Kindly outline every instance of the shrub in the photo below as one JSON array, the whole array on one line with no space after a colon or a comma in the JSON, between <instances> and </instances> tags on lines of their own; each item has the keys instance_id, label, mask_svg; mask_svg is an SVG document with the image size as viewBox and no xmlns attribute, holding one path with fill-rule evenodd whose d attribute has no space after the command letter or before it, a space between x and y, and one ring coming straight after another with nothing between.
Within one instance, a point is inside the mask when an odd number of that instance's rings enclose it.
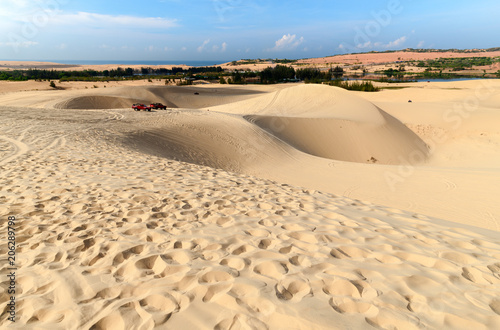
<instances>
[{"instance_id":1,"label":"shrub","mask_svg":"<svg viewBox=\"0 0 500 330\"><path fill-rule=\"evenodd\" d=\"M379 88L375 87L372 83L373 82L354 82L350 83L347 81L338 80L334 80L329 83L329 85L343 88L349 90L361 91L368 92L372 92L379 91Z\"/></svg>"},{"instance_id":2,"label":"shrub","mask_svg":"<svg viewBox=\"0 0 500 330\"><path fill-rule=\"evenodd\" d=\"M51 88L56 88L56 86L54 82L55 81L50 81L50 84L49 84Z\"/></svg>"}]
</instances>

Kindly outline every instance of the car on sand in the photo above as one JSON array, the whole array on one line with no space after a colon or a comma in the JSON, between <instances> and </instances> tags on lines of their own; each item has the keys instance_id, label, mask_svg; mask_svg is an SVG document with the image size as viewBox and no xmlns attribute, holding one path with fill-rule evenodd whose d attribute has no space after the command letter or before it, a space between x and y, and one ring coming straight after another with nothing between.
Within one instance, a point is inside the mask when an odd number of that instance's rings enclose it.
<instances>
[{"instance_id":1,"label":"car on sand","mask_svg":"<svg viewBox=\"0 0 500 330\"><path fill-rule=\"evenodd\" d=\"M166 106L161 103L152 103L151 105L150 103L150 108L153 109L159 109L166 110L167 108L167 106Z\"/></svg>"},{"instance_id":2,"label":"car on sand","mask_svg":"<svg viewBox=\"0 0 500 330\"><path fill-rule=\"evenodd\" d=\"M132 107L135 111L140 111L142 110L147 111L151 111L151 107L149 107L143 104L133 104Z\"/></svg>"}]
</instances>

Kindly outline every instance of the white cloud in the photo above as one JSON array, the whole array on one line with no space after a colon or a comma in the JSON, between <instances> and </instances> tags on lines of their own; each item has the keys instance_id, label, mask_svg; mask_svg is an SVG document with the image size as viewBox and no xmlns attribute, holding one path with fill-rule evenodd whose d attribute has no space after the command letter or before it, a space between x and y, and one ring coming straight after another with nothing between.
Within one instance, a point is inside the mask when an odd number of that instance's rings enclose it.
<instances>
[{"instance_id":1,"label":"white cloud","mask_svg":"<svg viewBox=\"0 0 500 330\"><path fill-rule=\"evenodd\" d=\"M372 46L372 45L371 41L368 41L363 44L359 44L355 47L360 48L367 48Z\"/></svg>"},{"instance_id":2,"label":"white cloud","mask_svg":"<svg viewBox=\"0 0 500 330\"><path fill-rule=\"evenodd\" d=\"M42 15L45 12L51 12L59 10L60 4L56 1L51 1L48 3L38 0L17 0L15 1L2 1L0 4L0 17L4 17L10 20L23 21L30 17Z\"/></svg>"},{"instance_id":3,"label":"white cloud","mask_svg":"<svg viewBox=\"0 0 500 330\"><path fill-rule=\"evenodd\" d=\"M210 44L210 39L208 39L204 41L197 49L198 52L202 52L205 48L206 44L207 46L209 42Z\"/></svg>"},{"instance_id":4,"label":"white cloud","mask_svg":"<svg viewBox=\"0 0 500 330\"><path fill-rule=\"evenodd\" d=\"M87 27L102 28L111 28L115 27L120 28L126 27L141 28L151 28L166 29L178 26L177 25L177 20L173 19L168 19L160 17L143 17L123 15L111 15L83 12L79 12L75 14L64 14L62 13L57 15L51 20L54 24L65 25L82 25Z\"/></svg>"},{"instance_id":5,"label":"white cloud","mask_svg":"<svg viewBox=\"0 0 500 330\"><path fill-rule=\"evenodd\" d=\"M398 47L402 45L407 39L406 35L401 37L393 41L389 42L386 46L387 47Z\"/></svg>"},{"instance_id":6,"label":"white cloud","mask_svg":"<svg viewBox=\"0 0 500 330\"><path fill-rule=\"evenodd\" d=\"M225 52L227 49L227 44L228 43L224 42L219 46L220 45L214 45L209 49L208 50L206 46L210 43L210 39L208 39L204 41L197 49L198 52L202 52L206 50L214 52Z\"/></svg>"},{"instance_id":7,"label":"white cloud","mask_svg":"<svg viewBox=\"0 0 500 330\"><path fill-rule=\"evenodd\" d=\"M420 41L417 46L417 48L423 48L423 47L425 43L425 41Z\"/></svg>"},{"instance_id":8,"label":"white cloud","mask_svg":"<svg viewBox=\"0 0 500 330\"><path fill-rule=\"evenodd\" d=\"M0 42L0 46L7 46L17 48L26 48L40 44L38 42L30 41L11 41L9 42Z\"/></svg>"},{"instance_id":9,"label":"white cloud","mask_svg":"<svg viewBox=\"0 0 500 330\"><path fill-rule=\"evenodd\" d=\"M337 47L342 51L346 51L351 52L358 50L365 49L384 49L400 47L406 42L407 38L406 36L403 36L393 41L391 41L385 44L381 42L373 42L369 40L363 43L360 43L354 46L347 45L343 44L341 44Z\"/></svg>"},{"instance_id":10,"label":"white cloud","mask_svg":"<svg viewBox=\"0 0 500 330\"><path fill-rule=\"evenodd\" d=\"M283 35L283 37L275 42L275 47L269 50L276 51L291 50L297 48L304 40L303 36L299 38L298 39L296 35L286 34L288 35Z\"/></svg>"}]
</instances>

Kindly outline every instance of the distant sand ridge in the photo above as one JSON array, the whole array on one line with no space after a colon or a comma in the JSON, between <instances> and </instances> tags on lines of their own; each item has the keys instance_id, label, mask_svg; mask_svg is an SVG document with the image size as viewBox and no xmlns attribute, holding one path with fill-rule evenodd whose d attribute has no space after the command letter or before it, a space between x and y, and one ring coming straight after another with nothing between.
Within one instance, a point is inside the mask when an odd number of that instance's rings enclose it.
<instances>
[{"instance_id":1,"label":"distant sand ridge","mask_svg":"<svg viewBox=\"0 0 500 330\"><path fill-rule=\"evenodd\" d=\"M349 92L329 86L307 85L171 87L165 86L125 86L85 89L68 83L67 90L48 90L8 91L0 95L0 217L16 216L18 223L17 327L107 329L141 328L252 329L300 328L337 329L417 329L421 328L500 329L500 185L500 133L497 126L500 106L500 82L488 81L488 88L479 89L484 82L418 83L409 88L369 94ZM129 107L135 103L164 102L170 109L138 113ZM8 298L5 277L0 288L0 308L5 311ZM0 318L0 326L11 326L4 312ZM8 267L3 262L0 269L3 275ZM2 220L0 228L5 233L7 224ZM2 244L0 251L5 257L7 247Z\"/></svg>"}]
</instances>

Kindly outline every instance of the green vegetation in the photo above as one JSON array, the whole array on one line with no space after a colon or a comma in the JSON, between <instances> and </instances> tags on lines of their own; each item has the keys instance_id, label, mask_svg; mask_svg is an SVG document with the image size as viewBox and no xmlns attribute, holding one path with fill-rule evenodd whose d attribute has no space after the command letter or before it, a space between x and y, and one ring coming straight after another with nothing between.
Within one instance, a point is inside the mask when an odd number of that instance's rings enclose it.
<instances>
[{"instance_id":1,"label":"green vegetation","mask_svg":"<svg viewBox=\"0 0 500 330\"><path fill-rule=\"evenodd\" d=\"M461 71L474 66L485 66L494 64L494 59L490 57L471 57L469 58L442 58L434 60L419 61L416 67L423 67L441 69L451 69L454 71Z\"/></svg>"},{"instance_id":2,"label":"green vegetation","mask_svg":"<svg viewBox=\"0 0 500 330\"><path fill-rule=\"evenodd\" d=\"M281 65L277 65L273 68L269 67L260 72L261 82L264 83L274 83L282 81L290 80L295 79L295 72L294 67Z\"/></svg>"},{"instance_id":3,"label":"green vegetation","mask_svg":"<svg viewBox=\"0 0 500 330\"><path fill-rule=\"evenodd\" d=\"M380 87L380 89L381 89L397 90L407 88L409 87L399 86L388 86L384 87Z\"/></svg>"},{"instance_id":4,"label":"green vegetation","mask_svg":"<svg viewBox=\"0 0 500 330\"><path fill-rule=\"evenodd\" d=\"M286 64L295 63L297 62L297 60L283 59L273 59L274 63L282 64Z\"/></svg>"},{"instance_id":5,"label":"green vegetation","mask_svg":"<svg viewBox=\"0 0 500 330\"><path fill-rule=\"evenodd\" d=\"M373 92L381 90L372 84L372 82L359 82L355 81L353 82L345 81L338 79L329 82L329 86L334 86L343 88L349 90L368 92Z\"/></svg>"},{"instance_id":6,"label":"green vegetation","mask_svg":"<svg viewBox=\"0 0 500 330\"><path fill-rule=\"evenodd\" d=\"M299 60L288 59L284 58L286 59L244 59L237 61L233 61L232 60L231 65L235 66L238 65L259 64L273 62L279 64L288 64L297 62Z\"/></svg>"},{"instance_id":7,"label":"green vegetation","mask_svg":"<svg viewBox=\"0 0 500 330\"><path fill-rule=\"evenodd\" d=\"M315 68L305 68L301 69L297 69L296 71L296 75L297 79L309 82L313 81L314 82L318 82L328 80L330 80L331 76L329 73L320 71L319 69Z\"/></svg>"},{"instance_id":8,"label":"green vegetation","mask_svg":"<svg viewBox=\"0 0 500 330\"><path fill-rule=\"evenodd\" d=\"M344 72L343 68L342 68L339 66L334 67L336 68L330 69L329 73L331 73L331 74L335 79L339 79L343 76Z\"/></svg>"},{"instance_id":9,"label":"green vegetation","mask_svg":"<svg viewBox=\"0 0 500 330\"><path fill-rule=\"evenodd\" d=\"M408 48L400 51L407 52L430 53L435 52L443 52L464 53L478 53L489 52L500 51L500 47L493 47L495 48L481 49L418 49Z\"/></svg>"},{"instance_id":10,"label":"green vegetation","mask_svg":"<svg viewBox=\"0 0 500 330\"><path fill-rule=\"evenodd\" d=\"M218 67L194 67L186 69L179 67L174 67L171 69L160 68L156 69L150 68L143 68L136 70L129 68L124 69L119 67L117 69L100 71L91 70L73 71L42 70L38 69L4 71L0 71L0 80L10 80L14 81L33 80L49 80L72 81L106 81L115 80L146 79L159 78L166 79L177 78L188 75L199 74L203 74L203 78L215 77L212 79L218 79L223 70L220 66Z\"/></svg>"},{"instance_id":11,"label":"green vegetation","mask_svg":"<svg viewBox=\"0 0 500 330\"><path fill-rule=\"evenodd\" d=\"M243 78L240 72L236 71L233 76L232 79L232 83L235 84L242 84L243 82Z\"/></svg>"},{"instance_id":12,"label":"green vegetation","mask_svg":"<svg viewBox=\"0 0 500 330\"><path fill-rule=\"evenodd\" d=\"M49 87L50 86L52 88L57 88L54 82L55 81L50 81Z\"/></svg>"}]
</instances>

